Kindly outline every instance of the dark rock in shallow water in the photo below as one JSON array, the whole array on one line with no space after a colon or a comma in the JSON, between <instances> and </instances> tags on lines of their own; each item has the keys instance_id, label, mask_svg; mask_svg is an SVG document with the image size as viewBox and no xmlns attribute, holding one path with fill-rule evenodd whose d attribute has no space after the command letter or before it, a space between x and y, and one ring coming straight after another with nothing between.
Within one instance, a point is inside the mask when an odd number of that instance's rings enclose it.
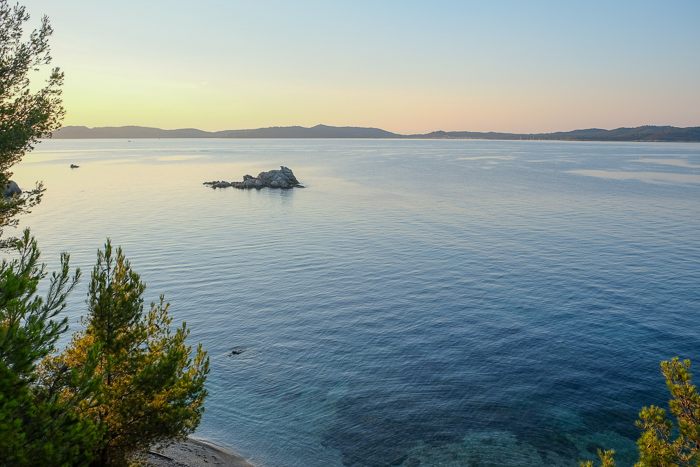
<instances>
[{"instance_id":1,"label":"dark rock in shallow water","mask_svg":"<svg viewBox=\"0 0 700 467\"><path fill-rule=\"evenodd\" d=\"M3 195L6 197L11 197L16 194L17 195L21 195L22 191L20 187L18 186L16 182L10 180L7 185L3 191Z\"/></svg>"},{"instance_id":2,"label":"dark rock in shallow water","mask_svg":"<svg viewBox=\"0 0 700 467\"><path fill-rule=\"evenodd\" d=\"M291 169L281 166L281 170L273 170L266 172L262 172L255 178L250 175L245 175L242 182L213 181L211 182L204 182L204 184L214 188L221 188L232 187L242 189L252 189L250 188L260 189L265 187L272 188L277 188L288 189L296 187L303 188L294 175Z\"/></svg>"}]
</instances>

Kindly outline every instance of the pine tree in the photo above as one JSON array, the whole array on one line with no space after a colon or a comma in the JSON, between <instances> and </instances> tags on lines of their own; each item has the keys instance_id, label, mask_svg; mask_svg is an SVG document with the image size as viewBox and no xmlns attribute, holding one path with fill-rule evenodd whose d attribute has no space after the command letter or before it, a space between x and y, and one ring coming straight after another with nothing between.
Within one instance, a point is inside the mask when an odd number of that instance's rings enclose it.
<instances>
[{"instance_id":1,"label":"pine tree","mask_svg":"<svg viewBox=\"0 0 700 467\"><path fill-rule=\"evenodd\" d=\"M598 455L601 461L601 467L615 467L614 455L615 451L613 450L604 451L599 449L598 451ZM579 463L580 467L594 467L593 461L581 462Z\"/></svg>"},{"instance_id":2,"label":"pine tree","mask_svg":"<svg viewBox=\"0 0 700 467\"><path fill-rule=\"evenodd\" d=\"M39 182L33 190L26 191L20 195L4 196L4 192L12 175L10 168L20 161L25 154L31 150L41 137L50 136L52 131L60 128L64 112L60 95L64 77L63 73L57 68L50 69L45 87L34 90L30 86L29 71L39 71L51 62L49 39L53 31L47 17L42 18L40 27L28 35L24 35L23 26L30 18L24 6L17 5L11 8L6 0L0 0L0 235L3 228L17 224L17 215L28 212L30 208L39 202L44 190ZM0 240L0 246L7 248L14 239Z\"/></svg>"},{"instance_id":3,"label":"pine tree","mask_svg":"<svg viewBox=\"0 0 700 467\"><path fill-rule=\"evenodd\" d=\"M68 254L61 257L61 271L52 275L49 291L45 299L36 295L39 282L46 277L45 267L39 263L40 252L34 239L26 229L22 238L0 238L0 247L18 253L18 259L2 261L0 265L0 465L85 465L90 462L100 436L100 427L92 421L81 417L80 410L97 402L94 391L97 381L90 370L97 363L95 346L85 355L85 373L66 366L58 367L53 373L40 367L40 361L56 350L55 345L60 336L67 331L67 321L57 315L65 308L66 298L78 279L79 271L71 280ZM18 225L17 215L27 212L39 202L44 190L39 182L33 190L17 194L6 194L12 168L39 140L59 128L64 113L60 98L63 75L58 68L51 68L45 86L30 86L30 72L41 72L51 61L48 39L53 31L46 17L42 18L40 27L26 35L23 28L29 17L24 6L9 7L7 0L0 0L0 237L4 227ZM71 396L65 394L69 387Z\"/></svg>"},{"instance_id":4,"label":"pine tree","mask_svg":"<svg viewBox=\"0 0 700 467\"><path fill-rule=\"evenodd\" d=\"M100 465L125 463L131 454L152 445L183 437L195 429L201 417L209 359L199 345L193 360L185 341L189 332L185 325L172 331L164 300L144 313L142 295L145 288L118 249L115 263L109 241L104 253L100 252L90 287L89 311L84 332L74 335L73 344L62 356L51 356L58 338L67 331L67 321L58 317L80 274L70 279L67 255L62 256L62 270L53 276L46 300L36 296L37 285L46 275L35 241L26 230L23 239L1 238L0 248L18 249L20 258L0 263L0 465ZM27 212L41 200L44 190L40 183L19 195L4 195L12 174L11 169L38 141L60 127L64 112L60 96L64 75L58 68L51 68L44 87L30 86L29 73L42 71L51 61L49 39L53 31L46 17L42 18L40 28L26 35L23 28L29 17L24 6L10 7L7 0L0 0L0 237L4 227L17 225L17 215Z\"/></svg>"},{"instance_id":5,"label":"pine tree","mask_svg":"<svg viewBox=\"0 0 700 467\"><path fill-rule=\"evenodd\" d=\"M644 407L636 424L644 430L637 442L639 450L639 460L634 467L661 467L700 466L700 395L692 382L690 370L691 360L680 361L677 356L670 361L661 362L662 372L673 398L669 402L670 410L677 420L677 427L667 418L665 410L657 406ZM613 451L599 452L603 467L614 467ZM592 462L580 463L581 467L593 467Z\"/></svg>"},{"instance_id":6,"label":"pine tree","mask_svg":"<svg viewBox=\"0 0 700 467\"><path fill-rule=\"evenodd\" d=\"M69 258L67 254L62 255L60 272L53 274L48 294L44 300L36 295L38 282L46 276L45 266L38 263L40 255L35 239L25 229L24 236L15 244L20 258L10 261L4 260L0 266L0 465L88 465L99 438L100 430L97 424L88 419L81 418L80 407L90 407L97 381L91 376L97 363L95 350L91 349L84 359L87 372L80 372L65 366L52 373L41 374L38 370L38 363L55 349L56 340L67 330L66 318L58 319L57 315L64 309L67 295L74 287L79 277L79 270L71 279L69 268ZM72 395L66 398L62 390L70 386Z\"/></svg>"},{"instance_id":7,"label":"pine tree","mask_svg":"<svg viewBox=\"0 0 700 467\"><path fill-rule=\"evenodd\" d=\"M669 403L670 410L678 422L676 431L672 422L667 419L665 410L656 406L644 407L640 414L640 419L636 424L645 431L637 442L640 453L639 461L635 466L642 467L656 467L681 465L696 466L700 465L700 396L691 381L692 375L689 371L691 362L687 360L682 362L676 357L669 361L661 362L662 372L666 379L666 383L673 398ZM672 440L672 434L676 434L676 438Z\"/></svg>"},{"instance_id":8,"label":"pine tree","mask_svg":"<svg viewBox=\"0 0 700 467\"><path fill-rule=\"evenodd\" d=\"M209 361L200 344L191 359L191 348L184 343L189 333L185 323L173 331L170 327L171 322L162 295L159 303L152 303L149 311L145 312L143 296L145 285L131 268L120 247L116 251L116 258L109 239L103 251L99 251L96 265L92 273L88 296L89 314L84 318L85 330L74 334L73 342L62 358L63 363L71 367L82 367L87 352L97 344L100 350L97 373L101 378L99 392L103 398L101 405L88 409L87 415L104 429L101 445L96 453L94 465L124 465L135 455L153 446L181 439L193 432L198 425L204 408L203 401L207 393L204 385L209 369Z\"/></svg>"}]
</instances>

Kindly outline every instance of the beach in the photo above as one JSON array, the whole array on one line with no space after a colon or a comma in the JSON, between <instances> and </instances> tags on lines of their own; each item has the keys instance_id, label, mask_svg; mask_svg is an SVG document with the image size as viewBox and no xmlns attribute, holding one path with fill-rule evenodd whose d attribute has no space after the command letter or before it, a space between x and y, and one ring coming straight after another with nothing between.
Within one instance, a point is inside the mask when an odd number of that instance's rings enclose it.
<instances>
[{"instance_id":1,"label":"beach","mask_svg":"<svg viewBox=\"0 0 700 467\"><path fill-rule=\"evenodd\" d=\"M243 458L236 454L202 440L190 438L183 442L174 444L157 451L152 451L148 453L145 459L150 466L157 467L175 466L186 467L214 466L237 467L254 467Z\"/></svg>"}]
</instances>

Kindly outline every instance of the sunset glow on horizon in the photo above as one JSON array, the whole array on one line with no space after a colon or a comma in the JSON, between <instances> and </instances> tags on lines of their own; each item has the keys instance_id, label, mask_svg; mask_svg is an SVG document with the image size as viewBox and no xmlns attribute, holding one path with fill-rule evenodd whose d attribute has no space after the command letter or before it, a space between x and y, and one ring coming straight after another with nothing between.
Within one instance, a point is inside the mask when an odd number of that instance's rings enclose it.
<instances>
[{"instance_id":1,"label":"sunset glow on horizon","mask_svg":"<svg viewBox=\"0 0 700 467\"><path fill-rule=\"evenodd\" d=\"M34 26L42 15L48 16L55 31L51 41L53 64L67 73L63 98L67 114L63 124L93 127L136 125L168 129L195 128L210 131L296 125L364 126L406 134L436 131L493 131L531 133L647 125L700 126L700 3L692 1L662 2L446 2L240 2L128 1L106 4L84 0L34 0L26 6Z\"/></svg>"}]
</instances>

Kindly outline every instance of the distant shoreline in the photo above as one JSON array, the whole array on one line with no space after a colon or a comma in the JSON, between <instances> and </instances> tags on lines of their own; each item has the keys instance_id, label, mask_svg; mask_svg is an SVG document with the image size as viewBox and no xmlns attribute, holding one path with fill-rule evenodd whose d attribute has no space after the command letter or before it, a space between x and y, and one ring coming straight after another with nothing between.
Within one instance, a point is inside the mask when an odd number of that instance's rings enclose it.
<instances>
[{"instance_id":1,"label":"distant shoreline","mask_svg":"<svg viewBox=\"0 0 700 467\"><path fill-rule=\"evenodd\" d=\"M641 142L700 142L700 127L644 126L632 128L620 128L612 130L596 129L575 130L567 132L529 134L456 131L452 132L438 131L425 134L402 135L375 128L351 127L337 127L322 125L308 128L299 126L285 127L275 127L244 130L230 130L214 132L192 129L165 130L157 128L134 126L89 128L82 126L67 126L53 133L53 139L122 139L197 138L266 139L424 139L497 140L512 141L516 140L533 141Z\"/></svg>"}]
</instances>

